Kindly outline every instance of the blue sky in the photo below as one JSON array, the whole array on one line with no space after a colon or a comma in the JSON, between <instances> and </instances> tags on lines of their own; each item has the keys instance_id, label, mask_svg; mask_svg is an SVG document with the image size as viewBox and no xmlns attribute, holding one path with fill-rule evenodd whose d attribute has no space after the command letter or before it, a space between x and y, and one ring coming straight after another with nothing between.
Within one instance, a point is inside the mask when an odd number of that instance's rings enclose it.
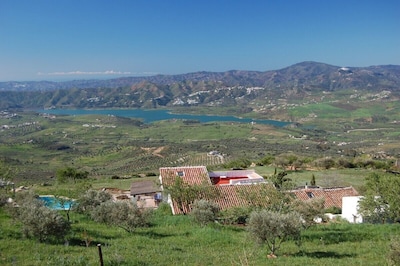
<instances>
[{"instance_id":1,"label":"blue sky","mask_svg":"<svg viewBox=\"0 0 400 266\"><path fill-rule=\"evenodd\" d=\"M177 0L0 0L0 81L59 80L98 78L112 78L122 76L137 76L159 74L179 74L200 71L253 70L262 71L278 69L303 61L315 61L340 66L365 66L387 64L400 65L400 1L396 0L278 0L243 1L205 0L199 1Z\"/></svg>"}]
</instances>

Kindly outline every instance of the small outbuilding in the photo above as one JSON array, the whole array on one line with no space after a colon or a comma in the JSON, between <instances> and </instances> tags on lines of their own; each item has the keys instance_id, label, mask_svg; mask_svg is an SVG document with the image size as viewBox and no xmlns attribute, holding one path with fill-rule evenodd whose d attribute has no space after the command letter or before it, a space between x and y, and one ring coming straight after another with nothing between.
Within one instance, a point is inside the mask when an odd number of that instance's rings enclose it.
<instances>
[{"instance_id":1,"label":"small outbuilding","mask_svg":"<svg viewBox=\"0 0 400 266\"><path fill-rule=\"evenodd\" d=\"M139 207L153 208L157 208L162 199L161 194L161 188L153 181L141 181L137 182L133 182L131 185L130 194L134 199Z\"/></svg>"}]
</instances>

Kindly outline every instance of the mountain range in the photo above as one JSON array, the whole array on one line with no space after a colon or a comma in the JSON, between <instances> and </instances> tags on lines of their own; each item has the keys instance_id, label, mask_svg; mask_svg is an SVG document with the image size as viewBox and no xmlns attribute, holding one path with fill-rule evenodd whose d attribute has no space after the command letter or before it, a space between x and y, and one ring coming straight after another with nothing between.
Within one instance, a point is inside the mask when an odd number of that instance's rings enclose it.
<instances>
[{"instance_id":1,"label":"mountain range","mask_svg":"<svg viewBox=\"0 0 400 266\"><path fill-rule=\"evenodd\" d=\"M218 106L230 106L234 105L251 106L262 104L272 104L278 100L294 101L302 99L313 99L321 93L335 93L343 91L390 94L391 97L398 97L400 90L400 65L385 65L365 67L340 67L322 63L306 61L282 69L262 72L258 71L243 71L235 70L223 72L199 72L176 75L159 75L143 77L127 77L104 80L78 80L62 82L41 81L19 82L0 82L0 108L84 108L155 108L159 106L186 106L195 105Z\"/></svg>"}]
</instances>

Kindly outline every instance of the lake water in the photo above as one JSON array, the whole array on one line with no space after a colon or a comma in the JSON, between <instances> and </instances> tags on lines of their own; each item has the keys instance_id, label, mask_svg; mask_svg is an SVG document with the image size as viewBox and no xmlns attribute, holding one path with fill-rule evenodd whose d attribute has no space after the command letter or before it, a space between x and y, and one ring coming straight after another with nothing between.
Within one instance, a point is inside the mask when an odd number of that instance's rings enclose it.
<instances>
[{"instance_id":1,"label":"lake water","mask_svg":"<svg viewBox=\"0 0 400 266\"><path fill-rule=\"evenodd\" d=\"M289 122L278 121L272 120L264 120L245 118L241 118L233 116L202 115L182 114L175 114L168 110L154 110L132 109L52 109L48 110L43 110L40 112L49 114L60 115L86 115L90 114L111 115L115 116L135 118L140 119L145 123L150 123L163 120L179 119L184 120L197 120L202 123L215 122L226 122L249 123L254 122L260 124L266 124L281 127L285 126L289 124Z\"/></svg>"}]
</instances>

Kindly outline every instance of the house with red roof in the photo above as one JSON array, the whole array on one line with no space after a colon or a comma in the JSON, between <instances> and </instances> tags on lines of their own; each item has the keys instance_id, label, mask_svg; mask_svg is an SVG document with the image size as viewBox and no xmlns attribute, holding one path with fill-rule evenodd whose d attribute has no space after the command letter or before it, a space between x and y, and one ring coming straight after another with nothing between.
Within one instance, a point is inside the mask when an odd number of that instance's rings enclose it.
<instances>
[{"instance_id":1,"label":"house with red roof","mask_svg":"<svg viewBox=\"0 0 400 266\"><path fill-rule=\"evenodd\" d=\"M305 201L312 199L324 199L324 208L327 209L332 207L336 207L341 209L343 204L343 197L359 196L358 192L352 187L337 187L325 188L317 186L305 186L289 191L292 193L300 200Z\"/></svg>"},{"instance_id":2,"label":"house with red roof","mask_svg":"<svg viewBox=\"0 0 400 266\"><path fill-rule=\"evenodd\" d=\"M246 206L247 205L254 204L254 200L249 200L246 196L250 194L256 195L259 194L261 198L262 196L261 190L267 186L272 186L261 176L253 170L236 170L209 172L205 166L189 166L185 167L166 167L160 168L160 176L159 176L162 187L172 185L177 177L181 177L183 182L189 185L201 185L210 186L211 189L217 197L211 199L223 210L234 207ZM181 214L182 211L174 200L169 197L168 201L171 206L173 214ZM185 213L191 211L184 209Z\"/></svg>"},{"instance_id":3,"label":"house with red roof","mask_svg":"<svg viewBox=\"0 0 400 266\"><path fill-rule=\"evenodd\" d=\"M185 184L190 185L202 185L209 186L216 198L207 199L216 202L222 211L233 207L255 206L253 205L264 206L268 201L268 193L271 193L271 188L275 189L274 186L253 170L234 170L209 172L205 166L187 166L183 167L166 167L160 168L160 182L162 187L172 185L177 177L180 177ZM304 201L312 199L324 199L324 209L332 207L342 208L343 197L350 197L359 195L357 191L352 187L340 187L324 188L316 186L304 186L287 192L292 193L297 199ZM173 214L190 213L190 207L188 206L182 211L174 200L169 197L168 201L171 206Z\"/></svg>"}]
</instances>

